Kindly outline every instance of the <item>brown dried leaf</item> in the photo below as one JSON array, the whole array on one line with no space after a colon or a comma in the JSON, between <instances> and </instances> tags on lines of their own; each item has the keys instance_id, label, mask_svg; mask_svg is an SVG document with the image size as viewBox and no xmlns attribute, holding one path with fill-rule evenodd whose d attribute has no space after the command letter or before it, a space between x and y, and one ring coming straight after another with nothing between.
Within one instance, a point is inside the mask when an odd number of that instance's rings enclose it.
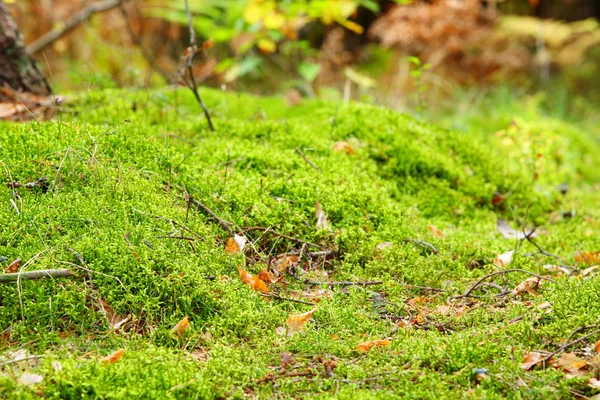
<instances>
[{"instance_id":1,"label":"brown dried leaf","mask_svg":"<svg viewBox=\"0 0 600 400\"><path fill-rule=\"evenodd\" d=\"M390 340L384 339L380 339L362 343L357 346L356 351L365 353L372 349L374 347L386 347L390 345Z\"/></svg>"},{"instance_id":2,"label":"brown dried leaf","mask_svg":"<svg viewBox=\"0 0 600 400\"><path fill-rule=\"evenodd\" d=\"M596 273L600 266L594 266L586 268L582 271L581 272L581 276L586 277L590 276Z\"/></svg>"},{"instance_id":3,"label":"brown dried leaf","mask_svg":"<svg viewBox=\"0 0 600 400\"><path fill-rule=\"evenodd\" d=\"M100 305L101 312L103 312L107 318L110 330L118 330L122 325L128 321L128 317L124 318L113 310L111 306L103 299L100 297L98 297Z\"/></svg>"},{"instance_id":4,"label":"brown dried leaf","mask_svg":"<svg viewBox=\"0 0 600 400\"><path fill-rule=\"evenodd\" d=\"M528 371L532 369L539 363L544 359L546 358L546 355L542 353L533 351L535 352L529 352L525 353L523 360L523 363L521 364L521 368Z\"/></svg>"},{"instance_id":5,"label":"brown dried leaf","mask_svg":"<svg viewBox=\"0 0 600 400\"><path fill-rule=\"evenodd\" d=\"M600 252L587 252L577 251L575 254L574 258L576 262L581 263L589 264L596 263L600 263Z\"/></svg>"},{"instance_id":6,"label":"brown dried leaf","mask_svg":"<svg viewBox=\"0 0 600 400\"><path fill-rule=\"evenodd\" d=\"M19 271L21 264L21 258L17 258L17 259L7 266L6 271L8 273L15 273Z\"/></svg>"},{"instance_id":7,"label":"brown dried leaf","mask_svg":"<svg viewBox=\"0 0 600 400\"><path fill-rule=\"evenodd\" d=\"M517 239L522 240L527 237L534 238L539 236L539 231L531 229L527 230L527 228L524 233L522 230L518 231L514 229L509 225L507 221L499 218L497 221L497 229L503 238L508 239Z\"/></svg>"},{"instance_id":8,"label":"brown dried leaf","mask_svg":"<svg viewBox=\"0 0 600 400\"><path fill-rule=\"evenodd\" d=\"M189 322L189 320L187 316L186 316L181 320L172 328L171 332L176 335L178 336L182 336L190 327Z\"/></svg>"},{"instance_id":9,"label":"brown dried leaf","mask_svg":"<svg viewBox=\"0 0 600 400\"><path fill-rule=\"evenodd\" d=\"M566 274L568 275L572 272L567 268L556 265L544 265L543 267L546 271L551 272L553 272L559 274Z\"/></svg>"},{"instance_id":10,"label":"brown dried leaf","mask_svg":"<svg viewBox=\"0 0 600 400\"><path fill-rule=\"evenodd\" d=\"M258 273L257 277L261 280L266 282L273 283L278 282L279 278L274 276L273 274L269 272L267 268L265 267Z\"/></svg>"},{"instance_id":11,"label":"brown dried leaf","mask_svg":"<svg viewBox=\"0 0 600 400\"><path fill-rule=\"evenodd\" d=\"M493 261L493 264L500 268L508 266L511 262L514 254L514 251L509 251L504 253L497 255Z\"/></svg>"},{"instance_id":12,"label":"brown dried leaf","mask_svg":"<svg viewBox=\"0 0 600 400\"><path fill-rule=\"evenodd\" d=\"M120 359L125 353L125 350L121 348L101 359L104 364L110 364L114 363Z\"/></svg>"},{"instance_id":13,"label":"brown dried leaf","mask_svg":"<svg viewBox=\"0 0 600 400\"><path fill-rule=\"evenodd\" d=\"M340 152L344 152L349 155L355 154L356 152L354 148L351 145L344 141L339 141L334 144L333 149L335 151Z\"/></svg>"},{"instance_id":14,"label":"brown dried leaf","mask_svg":"<svg viewBox=\"0 0 600 400\"><path fill-rule=\"evenodd\" d=\"M469 310L466 306L456 306L440 305L436 307L436 309L439 313L443 315L454 316L460 316L464 314Z\"/></svg>"},{"instance_id":15,"label":"brown dried leaf","mask_svg":"<svg viewBox=\"0 0 600 400\"><path fill-rule=\"evenodd\" d=\"M310 301L317 301L317 302L324 298L331 299L333 296L333 291L332 291L328 289L315 289L313 290L307 290L302 292L302 296Z\"/></svg>"},{"instance_id":16,"label":"brown dried leaf","mask_svg":"<svg viewBox=\"0 0 600 400\"><path fill-rule=\"evenodd\" d=\"M286 322L289 332L293 333L301 331L306 323L317 310L317 306L314 309L305 313L301 314L290 314Z\"/></svg>"},{"instance_id":17,"label":"brown dried leaf","mask_svg":"<svg viewBox=\"0 0 600 400\"><path fill-rule=\"evenodd\" d=\"M291 353L287 352L281 352L279 356L279 360L281 364L281 366L285 368L291 365L295 362L295 358L294 357Z\"/></svg>"},{"instance_id":18,"label":"brown dried leaf","mask_svg":"<svg viewBox=\"0 0 600 400\"><path fill-rule=\"evenodd\" d=\"M228 238L228 239L225 246L225 251L229 254L238 254L242 252L244 250L247 239L243 236L235 234L233 235L235 236Z\"/></svg>"},{"instance_id":19,"label":"brown dried leaf","mask_svg":"<svg viewBox=\"0 0 600 400\"><path fill-rule=\"evenodd\" d=\"M445 233L433 225L432 224L428 224L428 229L432 232L435 237L438 237L443 239L446 237Z\"/></svg>"},{"instance_id":20,"label":"brown dried leaf","mask_svg":"<svg viewBox=\"0 0 600 400\"><path fill-rule=\"evenodd\" d=\"M254 276L249 273L242 268L238 266L238 270L240 277L243 282L247 284L254 290L260 292L268 293L269 290L266 284L263 280L256 276Z\"/></svg>"},{"instance_id":21,"label":"brown dried leaf","mask_svg":"<svg viewBox=\"0 0 600 400\"><path fill-rule=\"evenodd\" d=\"M316 201L315 204L316 212L315 210L317 220L316 225L317 230L322 229L327 229L329 224L328 223L327 217L319 201Z\"/></svg>"},{"instance_id":22,"label":"brown dried leaf","mask_svg":"<svg viewBox=\"0 0 600 400\"><path fill-rule=\"evenodd\" d=\"M571 374L580 375L585 374L581 370L587 366L587 361L578 357L573 353L563 353L560 359L556 362L556 366L562 368L566 372Z\"/></svg>"},{"instance_id":23,"label":"brown dried leaf","mask_svg":"<svg viewBox=\"0 0 600 400\"><path fill-rule=\"evenodd\" d=\"M512 292L513 295L519 295L525 292L535 296L540 294L534 289L541 285L541 279L536 277L528 278L517 286Z\"/></svg>"}]
</instances>

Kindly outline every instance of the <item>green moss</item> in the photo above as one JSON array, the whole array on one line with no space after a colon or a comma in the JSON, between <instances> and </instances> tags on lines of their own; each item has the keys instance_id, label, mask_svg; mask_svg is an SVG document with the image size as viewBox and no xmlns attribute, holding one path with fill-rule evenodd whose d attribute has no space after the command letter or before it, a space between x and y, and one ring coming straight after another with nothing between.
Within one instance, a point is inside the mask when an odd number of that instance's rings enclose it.
<instances>
[{"instance_id":1,"label":"green moss","mask_svg":"<svg viewBox=\"0 0 600 400\"><path fill-rule=\"evenodd\" d=\"M462 293L474 280L494 270L493 257L516 246L494 232L497 216L519 226L526 214L530 223L547 224L538 244L569 262L575 250L598 250L598 236L589 234L598 215L593 184L599 180L598 141L573 125L537 118L501 126L504 132L495 136L445 130L384 109L361 105L348 106L311 102L290 109L279 99L207 91L205 97L215 117L217 132L209 132L194 100L186 91L141 92L90 91L81 98L73 111L47 123L0 124L0 158L4 172L0 192L0 257L32 260L27 269L71 268L79 277L0 286L0 325L6 339L0 346L0 355L21 347L46 357L37 365L25 361L2 368L0 395L7 398L204 398L256 396L367 398L505 398L563 398L573 386L554 370L523 372L519 365L523 350L548 349L578 326L595 322L599 280L562 279L544 286L534 303L553 302L550 315L519 302L491 312L491 298L461 317L430 313L420 328L392 331L393 323L380 317L372 296L384 296L387 313L415 318L415 309L407 300L428 294L430 310L445 303L447 295ZM288 337L275 333L290 313L308 312L309 306L265 299L242 283L236 269L245 262L222 251L227 232L201 211L186 205L183 187L238 231L251 227L270 227L283 234L339 250L339 256L307 274L313 279L383 280L382 286L336 288L332 299L324 299L303 333ZM251 229L245 234L264 257L301 248L296 242ZM278 371L281 352L293 352L301 372L312 368L314 377L260 380ZM536 249L524 242L512 266L542 273L542 265L554 260L523 255ZM97 309L98 295L129 323L123 332L111 332L105 316ZM392 335L392 346L360 356L354 350L359 343ZM315 230L315 201L320 201L331 223L331 230ZM49 189L7 188L8 181L27 182L47 176ZM42 383L29 387L16 383L23 369L45 376ZM174 338L169 330L186 315L192 327L182 338ZM104 365L99 358L123 347L126 355L115 364ZM307 288L290 277L282 288L283 297ZM501 284L511 289L527 276L510 273ZM349 142L357 154L332 151L337 140ZM405 239L424 240L439 248L439 256ZM450 291L431 295L408 285L436 286ZM322 360L336 360L335 376L326 375ZM487 368L491 375L479 384L472 369ZM491 204L495 192L509 194L501 208ZM83 281L84 270L74 252L82 255L93 281ZM557 218L557 211L575 209L578 213L570 220ZM573 189L565 196L553 188L566 180ZM316 171L295 152L298 147L319 167ZM447 238L433 236L428 223L444 231ZM248 261L245 268L256 274L261 266ZM392 242L392 248L377 249L381 242ZM524 314L520 323L507 323ZM62 370L51 365L60 360Z\"/></svg>"}]
</instances>

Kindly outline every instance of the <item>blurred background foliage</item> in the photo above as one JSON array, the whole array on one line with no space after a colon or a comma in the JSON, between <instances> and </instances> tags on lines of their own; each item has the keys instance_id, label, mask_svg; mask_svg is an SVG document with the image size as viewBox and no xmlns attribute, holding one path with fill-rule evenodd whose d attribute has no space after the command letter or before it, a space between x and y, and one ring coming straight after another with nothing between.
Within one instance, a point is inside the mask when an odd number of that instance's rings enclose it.
<instances>
[{"instance_id":1,"label":"blurred background foliage","mask_svg":"<svg viewBox=\"0 0 600 400\"><path fill-rule=\"evenodd\" d=\"M291 106L306 97L344 100L357 99L401 109L423 109L423 105L442 104L475 88L479 90L508 85L527 91L556 89L571 96L582 96L593 102L599 101L600 73L600 8L594 0L433 0L426 1L352 0L189 0L200 49L193 69L198 81L205 85L264 94L284 93ZM76 13L94 2L82 0L5 0L24 34L26 43L35 45L34 54L56 91L79 90L92 87L135 86L143 87L164 85L166 79L176 84L178 65L190 42L184 0L129 0L105 12L98 13L47 45L38 48L36 41L49 31L62 29ZM144 52L153 56L162 74L149 64Z\"/></svg>"}]
</instances>

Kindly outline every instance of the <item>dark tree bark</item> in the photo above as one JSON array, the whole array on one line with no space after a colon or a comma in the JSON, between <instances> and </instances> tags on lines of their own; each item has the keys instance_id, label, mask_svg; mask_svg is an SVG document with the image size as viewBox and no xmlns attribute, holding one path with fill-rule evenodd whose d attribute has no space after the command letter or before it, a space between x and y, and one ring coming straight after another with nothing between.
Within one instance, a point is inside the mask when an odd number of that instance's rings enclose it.
<instances>
[{"instance_id":1,"label":"dark tree bark","mask_svg":"<svg viewBox=\"0 0 600 400\"><path fill-rule=\"evenodd\" d=\"M32 93L40 95L49 95L52 93L49 85L37 66L35 62L27 52L23 42L23 37L16 24L3 1L0 0L0 87L9 86L12 90ZM6 98L5 94L0 91L0 101Z\"/></svg>"}]
</instances>

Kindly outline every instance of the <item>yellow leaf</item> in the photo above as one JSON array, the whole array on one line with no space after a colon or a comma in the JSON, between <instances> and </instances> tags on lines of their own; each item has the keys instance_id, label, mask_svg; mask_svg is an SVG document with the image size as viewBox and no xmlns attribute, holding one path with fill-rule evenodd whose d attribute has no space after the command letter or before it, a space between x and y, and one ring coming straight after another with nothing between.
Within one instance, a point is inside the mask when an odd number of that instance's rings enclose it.
<instances>
[{"instance_id":1,"label":"yellow leaf","mask_svg":"<svg viewBox=\"0 0 600 400\"><path fill-rule=\"evenodd\" d=\"M372 349L374 347L385 347L389 346L391 342L389 340L385 339L380 339L362 343L357 346L356 351L365 353Z\"/></svg>"},{"instance_id":2,"label":"yellow leaf","mask_svg":"<svg viewBox=\"0 0 600 400\"><path fill-rule=\"evenodd\" d=\"M310 319L312 315L317 310L317 306L314 309L305 313L301 314L290 314L286 322L289 332L297 332L302 330L306 322Z\"/></svg>"},{"instance_id":3,"label":"yellow leaf","mask_svg":"<svg viewBox=\"0 0 600 400\"><path fill-rule=\"evenodd\" d=\"M241 280L245 283L249 285L253 290L260 292L268 293L269 290L266 284L263 280L256 276L254 276L249 273L242 268L238 266L238 271L240 275Z\"/></svg>"},{"instance_id":4,"label":"yellow leaf","mask_svg":"<svg viewBox=\"0 0 600 400\"><path fill-rule=\"evenodd\" d=\"M262 19L263 13L263 9L260 5L255 2L250 2L247 6L244 11L244 20L250 24L254 24L258 22Z\"/></svg>"},{"instance_id":5,"label":"yellow leaf","mask_svg":"<svg viewBox=\"0 0 600 400\"><path fill-rule=\"evenodd\" d=\"M334 144L333 149L335 151L340 152L344 152L347 154L355 154L356 152L352 146L346 142L344 141L339 141Z\"/></svg>"},{"instance_id":6,"label":"yellow leaf","mask_svg":"<svg viewBox=\"0 0 600 400\"><path fill-rule=\"evenodd\" d=\"M348 29L358 34L362 34L364 30L364 28L360 25L352 21L342 18L336 18L336 22Z\"/></svg>"},{"instance_id":7,"label":"yellow leaf","mask_svg":"<svg viewBox=\"0 0 600 400\"><path fill-rule=\"evenodd\" d=\"M177 335L178 336L182 336L186 330L187 331L189 328L189 320L187 316L186 316L173 327L171 331L172 333Z\"/></svg>"},{"instance_id":8,"label":"yellow leaf","mask_svg":"<svg viewBox=\"0 0 600 400\"><path fill-rule=\"evenodd\" d=\"M275 52L277 47L275 42L269 39L265 38L262 38L257 40L257 46L263 54L266 54Z\"/></svg>"},{"instance_id":9,"label":"yellow leaf","mask_svg":"<svg viewBox=\"0 0 600 400\"><path fill-rule=\"evenodd\" d=\"M111 354L101 359L106 364L110 364L114 363L120 359L125 353L125 349L119 349L117 350Z\"/></svg>"},{"instance_id":10,"label":"yellow leaf","mask_svg":"<svg viewBox=\"0 0 600 400\"><path fill-rule=\"evenodd\" d=\"M270 12L265 16L264 21L264 26L269 29L273 29L273 30L281 28L284 25L285 21L285 17L281 14L277 12Z\"/></svg>"}]
</instances>

